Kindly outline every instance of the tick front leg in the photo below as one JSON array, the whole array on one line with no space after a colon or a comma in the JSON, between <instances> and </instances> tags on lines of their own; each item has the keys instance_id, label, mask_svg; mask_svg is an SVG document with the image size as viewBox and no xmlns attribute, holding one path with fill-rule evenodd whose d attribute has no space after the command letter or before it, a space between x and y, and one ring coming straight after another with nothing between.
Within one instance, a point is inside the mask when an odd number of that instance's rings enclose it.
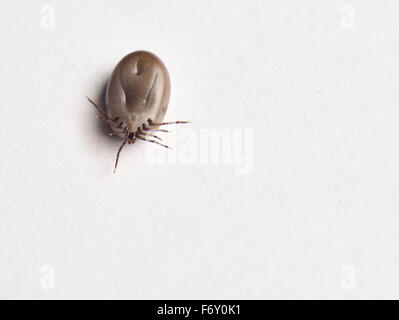
<instances>
[{"instance_id":1,"label":"tick front leg","mask_svg":"<svg viewBox=\"0 0 399 320\"><path fill-rule=\"evenodd\" d=\"M114 173L115 173L118 163L121 151L128 141L128 134L127 132L125 139L122 144L118 150L116 160L114 169Z\"/></svg>"}]
</instances>

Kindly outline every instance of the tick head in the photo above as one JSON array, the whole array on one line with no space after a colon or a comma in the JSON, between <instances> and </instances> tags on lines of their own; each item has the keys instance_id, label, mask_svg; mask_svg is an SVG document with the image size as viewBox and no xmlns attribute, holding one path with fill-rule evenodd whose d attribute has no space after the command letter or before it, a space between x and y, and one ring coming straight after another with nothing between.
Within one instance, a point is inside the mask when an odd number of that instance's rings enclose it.
<instances>
[{"instance_id":1,"label":"tick head","mask_svg":"<svg viewBox=\"0 0 399 320\"><path fill-rule=\"evenodd\" d=\"M134 133L129 133L128 136L128 144L132 144L135 143L136 139L136 134Z\"/></svg>"}]
</instances>

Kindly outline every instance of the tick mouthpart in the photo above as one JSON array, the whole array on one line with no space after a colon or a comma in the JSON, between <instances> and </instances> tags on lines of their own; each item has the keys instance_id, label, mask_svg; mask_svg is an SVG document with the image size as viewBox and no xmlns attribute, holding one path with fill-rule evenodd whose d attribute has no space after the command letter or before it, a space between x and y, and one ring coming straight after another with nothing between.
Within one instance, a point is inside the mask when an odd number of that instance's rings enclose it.
<instances>
[{"instance_id":1,"label":"tick mouthpart","mask_svg":"<svg viewBox=\"0 0 399 320\"><path fill-rule=\"evenodd\" d=\"M130 140L134 140L136 138L136 134L134 133L129 133L128 138Z\"/></svg>"}]
</instances>

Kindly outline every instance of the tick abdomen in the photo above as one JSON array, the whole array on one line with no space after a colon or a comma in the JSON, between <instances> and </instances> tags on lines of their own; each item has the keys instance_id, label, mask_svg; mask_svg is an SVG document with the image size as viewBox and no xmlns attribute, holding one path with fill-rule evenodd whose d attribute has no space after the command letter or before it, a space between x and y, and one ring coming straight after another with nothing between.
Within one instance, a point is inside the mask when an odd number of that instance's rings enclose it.
<instances>
[{"instance_id":1,"label":"tick abdomen","mask_svg":"<svg viewBox=\"0 0 399 320\"><path fill-rule=\"evenodd\" d=\"M162 122L166 113L170 96L170 80L168 72L165 66L157 56L147 51L136 51L126 56L118 63L113 72L107 86L106 95L106 105L107 115L111 118L119 118L128 128L130 132L136 132L149 118L156 122ZM117 135L124 135L120 130L113 130Z\"/></svg>"}]
</instances>

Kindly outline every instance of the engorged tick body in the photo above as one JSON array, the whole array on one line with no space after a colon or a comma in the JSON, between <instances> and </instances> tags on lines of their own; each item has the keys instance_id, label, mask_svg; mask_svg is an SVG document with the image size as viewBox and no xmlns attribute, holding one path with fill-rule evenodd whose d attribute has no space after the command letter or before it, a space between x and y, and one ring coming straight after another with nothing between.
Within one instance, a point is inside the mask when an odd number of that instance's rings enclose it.
<instances>
[{"instance_id":1,"label":"engorged tick body","mask_svg":"<svg viewBox=\"0 0 399 320\"><path fill-rule=\"evenodd\" d=\"M188 123L184 121L170 122L162 123L168 107L170 96L170 80L168 72L165 66L157 56L147 51L136 51L125 56L117 65L113 71L108 83L106 91L106 112L90 99L88 100L101 112L101 118L108 123L114 134L120 136L124 141L118 151L115 166L115 170L118 163L120 152L126 143L133 144L138 139L158 144L167 148L169 147L155 140L160 138L153 134L154 131L167 131L159 129L159 126L163 125L179 123Z\"/></svg>"}]
</instances>

